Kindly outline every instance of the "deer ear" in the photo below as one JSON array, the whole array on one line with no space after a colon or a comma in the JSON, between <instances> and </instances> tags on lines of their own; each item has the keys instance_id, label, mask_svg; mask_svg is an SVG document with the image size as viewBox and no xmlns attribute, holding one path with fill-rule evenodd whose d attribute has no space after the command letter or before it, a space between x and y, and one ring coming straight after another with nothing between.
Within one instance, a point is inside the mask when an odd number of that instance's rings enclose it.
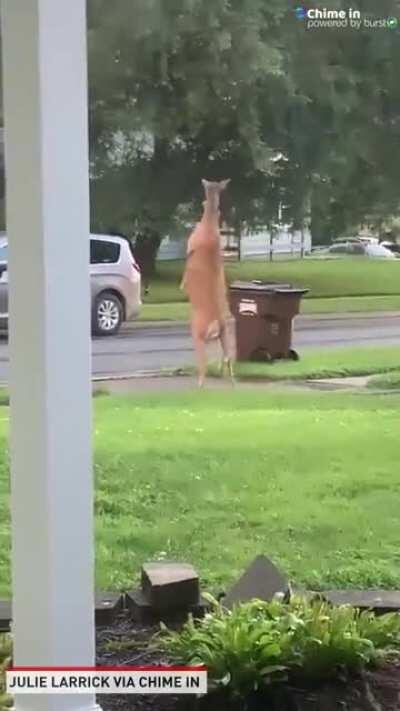
<instances>
[{"instance_id":1,"label":"deer ear","mask_svg":"<svg viewBox=\"0 0 400 711\"><path fill-rule=\"evenodd\" d=\"M220 185L221 190L225 190L230 183L231 181L231 179L225 179L227 180L220 181L219 185Z\"/></svg>"}]
</instances>

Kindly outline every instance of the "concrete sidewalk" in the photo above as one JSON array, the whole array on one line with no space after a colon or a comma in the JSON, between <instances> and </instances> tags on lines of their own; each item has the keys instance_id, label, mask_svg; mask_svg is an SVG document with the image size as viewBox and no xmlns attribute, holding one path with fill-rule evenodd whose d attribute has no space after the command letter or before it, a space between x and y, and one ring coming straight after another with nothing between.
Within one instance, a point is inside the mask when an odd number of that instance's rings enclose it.
<instances>
[{"instance_id":1,"label":"concrete sidewalk","mask_svg":"<svg viewBox=\"0 0 400 711\"><path fill-rule=\"evenodd\" d=\"M318 391L327 393L335 391L371 394L399 394L398 390L384 390L366 389L371 376L309 380L255 381L237 381L234 386L227 380L212 377L208 378L204 389L210 391L254 391L259 393L260 389L266 392L284 392L289 393ZM93 384L93 392L103 392L118 395L130 395L146 393L183 392L197 391L197 381L195 376L181 376L171 375L167 376L140 377L99 381Z\"/></svg>"},{"instance_id":2,"label":"concrete sidewalk","mask_svg":"<svg viewBox=\"0 0 400 711\"><path fill-rule=\"evenodd\" d=\"M147 377L119 379L104 381L99 381L93 384L93 392L105 392L110 394L123 395L136 394L150 392L188 392L198 390L197 383L197 379L193 376L168 376L166 377ZM249 382L239 381L233 386L229 381L210 377L207 380L204 390L213 391L253 390L259 392L260 388L266 391L281 391L302 392L309 391L310 387L304 382L293 383L285 382Z\"/></svg>"}]
</instances>

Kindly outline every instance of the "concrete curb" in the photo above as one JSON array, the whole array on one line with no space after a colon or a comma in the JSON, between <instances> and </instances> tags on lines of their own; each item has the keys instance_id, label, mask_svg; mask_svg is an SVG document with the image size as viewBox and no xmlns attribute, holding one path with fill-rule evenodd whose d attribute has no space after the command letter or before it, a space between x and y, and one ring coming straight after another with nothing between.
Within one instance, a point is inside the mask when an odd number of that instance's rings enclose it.
<instances>
[{"instance_id":1,"label":"concrete curb","mask_svg":"<svg viewBox=\"0 0 400 711\"><path fill-rule=\"evenodd\" d=\"M131 373L113 375L115 374L106 375L108 374L93 376L92 379L92 383L120 381L126 380L143 379L167 378L174 377L190 377L188 374L178 369L173 370L160 370L138 371Z\"/></svg>"},{"instance_id":2,"label":"concrete curb","mask_svg":"<svg viewBox=\"0 0 400 711\"><path fill-rule=\"evenodd\" d=\"M172 320L150 321L142 321L138 320L129 324L128 323L128 327L134 325L134 328L149 328L178 327L189 326L189 320L177 320L179 321Z\"/></svg>"}]
</instances>

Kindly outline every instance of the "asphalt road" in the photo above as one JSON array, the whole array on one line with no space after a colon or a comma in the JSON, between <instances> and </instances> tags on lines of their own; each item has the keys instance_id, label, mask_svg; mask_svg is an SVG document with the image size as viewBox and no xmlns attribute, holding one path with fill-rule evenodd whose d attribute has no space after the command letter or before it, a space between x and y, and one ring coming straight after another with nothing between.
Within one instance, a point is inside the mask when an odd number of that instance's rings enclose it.
<instances>
[{"instance_id":1,"label":"asphalt road","mask_svg":"<svg viewBox=\"0 0 400 711\"><path fill-rule=\"evenodd\" d=\"M163 368L178 368L194 362L191 340L187 326L179 325L162 326L158 325L153 327L133 324L127 327L115 338L97 339L93 341L93 375L97 377L112 376L124 376L136 373L154 371ZM318 317L314 316L299 316L295 322L294 339L294 346L300 353L309 348L323 347L400 345L400 313L396 314L374 314ZM8 375L8 347L7 342L4 338L0 340L0 382L6 384Z\"/></svg>"}]
</instances>

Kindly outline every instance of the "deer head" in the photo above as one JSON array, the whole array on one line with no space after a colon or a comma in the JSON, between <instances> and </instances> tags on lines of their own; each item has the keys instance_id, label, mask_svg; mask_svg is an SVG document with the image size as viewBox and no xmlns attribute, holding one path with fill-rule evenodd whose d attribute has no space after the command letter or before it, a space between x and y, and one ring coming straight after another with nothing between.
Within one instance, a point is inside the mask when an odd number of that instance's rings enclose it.
<instances>
[{"instance_id":1,"label":"deer head","mask_svg":"<svg viewBox=\"0 0 400 711\"><path fill-rule=\"evenodd\" d=\"M225 180L217 182L213 182L203 179L202 182L205 192L206 200L205 205L208 205L213 211L218 211L219 207L221 193L224 191L230 182L230 178Z\"/></svg>"},{"instance_id":2,"label":"deer head","mask_svg":"<svg viewBox=\"0 0 400 711\"><path fill-rule=\"evenodd\" d=\"M213 182L203 179L202 184L205 190L207 196L207 192L213 192L219 194L225 190L228 185L232 180L228 179L217 182Z\"/></svg>"}]
</instances>

